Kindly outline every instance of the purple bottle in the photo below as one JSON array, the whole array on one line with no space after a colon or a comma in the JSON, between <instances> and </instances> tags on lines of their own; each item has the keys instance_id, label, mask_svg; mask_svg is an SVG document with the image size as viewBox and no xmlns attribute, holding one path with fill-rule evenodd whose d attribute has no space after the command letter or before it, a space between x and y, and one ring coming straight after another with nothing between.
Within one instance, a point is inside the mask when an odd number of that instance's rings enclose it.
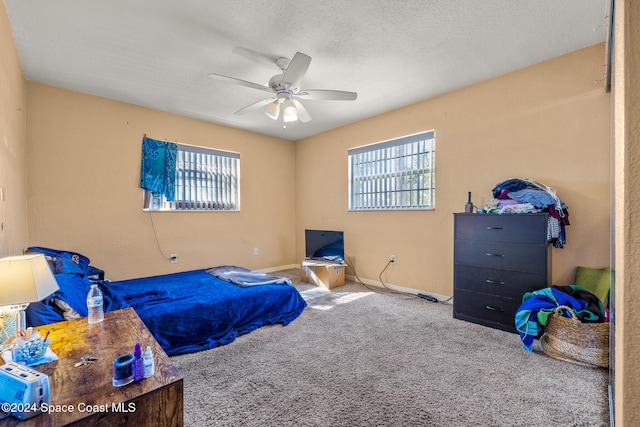
<instances>
[{"instance_id":1,"label":"purple bottle","mask_svg":"<svg viewBox=\"0 0 640 427\"><path fill-rule=\"evenodd\" d=\"M144 368L142 354L141 345L139 342L135 344L134 354L133 367L133 373L134 381L139 381L143 379L144 375Z\"/></svg>"}]
</instances>

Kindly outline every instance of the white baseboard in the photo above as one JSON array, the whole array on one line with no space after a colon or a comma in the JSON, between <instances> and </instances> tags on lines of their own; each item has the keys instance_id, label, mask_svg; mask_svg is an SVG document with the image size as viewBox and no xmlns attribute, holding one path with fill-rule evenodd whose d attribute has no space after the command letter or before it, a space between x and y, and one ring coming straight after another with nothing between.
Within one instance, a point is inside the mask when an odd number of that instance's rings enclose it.
<instances>
[{"instance_id":1,"label":"white baseboard","mask_svg":"<svg viewBox=\"0 0 640 427\"><path fill-rule=\"evenodd\" d=\"M386 288L397 291L414 295L422 294L426 294L432 296L436 298L441 302L448 304L452 304L451 296L443 295L431 292L423 291L391 284L389 283L383 283L379 281L367 279L358 278L352 275L347 275L345 279L355 282L361 282L368 286L372 286L384 289L386 284Z\"/></svg>"},{"instance_id":2,"label":"white baseboard","mask_svg":"<svg viewBox=\"0 0 640 427\"><path fill-rule=\"evenodd\" d=\"M404 287L387 283L383 285L382 282L368 279L357 278L355 275L346 275L345 278L350 281L358 283L360 281L366 285L384 289L386 284L386 288L401 292L416 295L420 293L427 294L436 298L443 303L452 304L451 296L443 295ZM290 264L286 265L257 270L259 273L271 273L277 271L292 269L300 269L300 264Z\"/></svg>"}]
</instances>

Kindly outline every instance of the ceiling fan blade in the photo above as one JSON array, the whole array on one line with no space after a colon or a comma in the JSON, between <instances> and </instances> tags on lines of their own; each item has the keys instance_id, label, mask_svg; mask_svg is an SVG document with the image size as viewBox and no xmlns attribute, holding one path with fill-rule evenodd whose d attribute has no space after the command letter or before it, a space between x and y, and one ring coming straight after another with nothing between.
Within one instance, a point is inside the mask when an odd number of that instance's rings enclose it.
<instances>
[{"instance_id":1,"label":"ceiling fan blade","mask_svg":"<svg viewBox=\"0 0 640 427\"><path fill-rule=\"evenodd\" d=\"M312 119L311 118L308 112L300 102L295 99L291 99L296 107L297 115L299 121L304 123L308 122Z\"/></svg>"},{"instance_id":2,"label":"ceiling fan blade","mask_svg":"<svg viewBox=\"0 0 640 427\"><path fill-rule=\"evenodd\" d=\"M259 84L235 78L213 73L209 73L207 76L213 79L243 86L269 92L272 92L272 89L270 87Z\"/></svg>"},{"instance_id":3,"label":"ceiling fan blade","mask_svg":"<svg viewBox=\"0 0 640 427\"><path fill-rule=\"evenodd\" d=\"M296 92L299 90L302 79L306 73L311 61L311 57L298 51L291 60L283 76L283 82L291 84L290 90Z\"/></svg>"},{"instance_id":4,"label":"ceiling fan blade","mask_svg":"<svg viewBox=\"0 0 640 427\"><path fill-rule=\"evenodd\" d=\"M276 98L271 97L273 98L266 98L249 105L239 110L234 113L235 114L241 115L246 113L260 108L276 100Z\"/></svg>"},{"instance_id":5,"label":"ceiling fan blade","mask_svg":"<svg viewBox=\"0 0 640 427\"><path fill-rule=\"evenodd\" d=\"M304 90L295 95L297 96L304 97L304 99L315 100L332 100L341 101L356 100L358 94L354 92L343 91L329 90Z\"/></svg>"}]
</instances>

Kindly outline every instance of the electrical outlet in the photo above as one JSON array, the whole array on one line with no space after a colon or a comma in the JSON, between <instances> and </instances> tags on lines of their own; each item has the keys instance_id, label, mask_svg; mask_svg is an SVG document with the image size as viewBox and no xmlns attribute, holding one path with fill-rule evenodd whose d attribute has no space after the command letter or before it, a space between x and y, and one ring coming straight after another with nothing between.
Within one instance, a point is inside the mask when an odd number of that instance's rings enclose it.
<instances>
[{"instance_id":1,"label":"electrical outlet","mask_svg":"<svg viewBox=\"0 0 640 427\"><path fill-rule=\"evenodd\" d=\"M174 264L178 262L177 254L173 254L171 255L170 256L170 261L173 265Z\"/></svg>"},{"instance_id":2,"label":"electrical outlet","mask_svg":"<svg viewBox=\"0 0 640 427\"><path fill-rule=\"evenodd\" d=\"M259 249L258 247L254 247L254 255L259 255Z\"/></svg>"},{"instance_id":3,"label":"electrical outlet","mask_svg":"<svg viewBox=\"0 0 640 427\"><path fill-rule=\"evenodd\" d=\"M397 255L394 254L390 255L389 263L390 262L392 264L396 264L396 256Z\"/></svg>"}]
</instances>

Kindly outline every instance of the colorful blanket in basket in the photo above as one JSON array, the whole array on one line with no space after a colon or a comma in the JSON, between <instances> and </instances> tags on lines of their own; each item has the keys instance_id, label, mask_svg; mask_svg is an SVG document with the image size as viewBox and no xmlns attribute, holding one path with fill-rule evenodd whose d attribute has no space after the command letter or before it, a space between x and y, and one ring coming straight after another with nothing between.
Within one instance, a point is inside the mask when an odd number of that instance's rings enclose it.
<instances>
[{"instance_id":1,"label":"colorful blanket in basket","mask_svg":"<svg viewBox=\"0 0 640 427\"><path fill-rule=\"evenodd\" d=\"M567 306L573 309L576 314L581 320L589 322L603 322L602 315L605 311L603 306L600 313L596 312L587 300L575 297L575 295L580 295L580 293L573 292L573 296L556 288L544 288L539 290L523 294L523 302L516 313L515 320L515 325L518 331L525 350L532 351L533 343L535 338L539 337L547 324L549 315L554 312L557 307L562 306ZM571 290L589 292L572 284Z\"/></svg>"}]
</instances>

